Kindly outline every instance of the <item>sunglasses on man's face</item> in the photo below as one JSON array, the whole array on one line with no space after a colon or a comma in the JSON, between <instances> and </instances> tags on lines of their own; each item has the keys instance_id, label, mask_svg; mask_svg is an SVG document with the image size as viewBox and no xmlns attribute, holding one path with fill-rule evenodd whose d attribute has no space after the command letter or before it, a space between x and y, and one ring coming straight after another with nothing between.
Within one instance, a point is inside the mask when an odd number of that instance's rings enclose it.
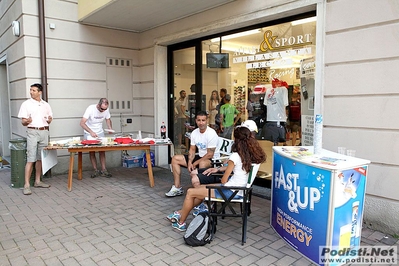
<instances>
[{"instance_id":1,"label":"sunglasses on man's face","mask_svg":"<svg viewBox=\"0 0 399 266\"><path fill-rule=\"evenodd\" d=\"M102 105L104 104L100 104L99 106L98 104L98 109L102 112L106 111L108 107L107 105L107 108L102 108Z\"/></svg>"}]
</instances>

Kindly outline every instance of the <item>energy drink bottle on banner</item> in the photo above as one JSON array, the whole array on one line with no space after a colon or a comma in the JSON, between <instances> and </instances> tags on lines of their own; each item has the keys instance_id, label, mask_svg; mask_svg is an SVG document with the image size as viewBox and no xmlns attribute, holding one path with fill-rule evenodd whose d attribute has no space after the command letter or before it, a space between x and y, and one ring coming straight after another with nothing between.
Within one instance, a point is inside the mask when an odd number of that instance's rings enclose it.
<instances>
[{"instance_id":1,"label":"energy drink bottle on banner","mask_svg":"<svg viewBox=\"0 0 399 266\"><path fill-rule=\"evenodd\" d=\"M353 248L357 243L359 239L360 234L359 215L359 201L355 201L357 202L353 202L352 207L352 217L351 234L350 247Z\"/></svg>"},{"instance_id":2,"label":"energy drink bottle on banner","mask_svg":"<svg viewBox=\"0 0 399 266\"><path fill-rule=\"evenodd\" d=\"M351 224L346 224L340 228L339 245L339 249L341 250L346 248L350 248L351 240Z\"/></svg>"}]
</instances>

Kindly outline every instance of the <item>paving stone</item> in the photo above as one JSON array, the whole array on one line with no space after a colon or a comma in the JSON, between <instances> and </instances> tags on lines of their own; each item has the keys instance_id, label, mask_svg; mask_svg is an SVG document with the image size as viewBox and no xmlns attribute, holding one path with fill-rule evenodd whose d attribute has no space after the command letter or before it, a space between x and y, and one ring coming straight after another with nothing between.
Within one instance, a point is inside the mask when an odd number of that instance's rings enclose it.
<instances>
[{"instance_id":1,"label":"paving stone","mask_svg":"<svg viewBox=\"0 0 399 266\"><path fill-rule=\"evenodd\" d=\"M279 259L271 255L266 255L266 256L260 259L256 262L256 266L257 265L261 266L266 265L264 266L269 265L274 265L274 263Z\"/></svg>"},{"instance_id":2,"label":"paving stone","mask_svg":"<svg viewBox=\"0 0 399 266\"><path fill-rule=\"evenodd\" d=\"M54 176L45 181L53 185L48 189L32 189L33 195L24 196L21 189L11 188L10 183L11 174L9 169L1 169L0 177L0 265L14 266L25 265L66 265L70 266L105 265L119 266L130 265L194 265L227 265L231 266L254 265L313 265L309 261L296 252L281 239L270 226L270 200L261 197L253 196L251 205L252 213L248 219L247 234L247 242L241 246L241 220L237 218L218 219L217 231L213 242L202 247L191 247L185 244L183 238L184 233L172 229L171 224L165 219L166 215L181 208L185 196L169 198L164 195L170 188L174 178L169 169L154 167L155 187L149 187L147 169L139 168L121 168L109 169L113 174L112 178L90 178L90 172L84 172L82 180L78 181L74 172L73 188L71 192L67 191L67 175ZM398 245L398 239L367 228L362 229L362 245ZM190 185L190 178L187 171L182 172L182 185L186 190ZM191 214L187 221L194 219Z\"/></svg>"}]
</instances>

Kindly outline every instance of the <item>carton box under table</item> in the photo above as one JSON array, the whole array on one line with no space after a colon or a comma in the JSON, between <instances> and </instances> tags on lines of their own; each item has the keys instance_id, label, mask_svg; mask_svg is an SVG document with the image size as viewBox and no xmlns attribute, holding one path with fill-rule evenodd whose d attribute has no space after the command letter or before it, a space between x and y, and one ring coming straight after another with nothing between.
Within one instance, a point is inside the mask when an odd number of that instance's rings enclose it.
<instances>
[{"instance_id":1,"label":"carton box under table","mask_svg":"<svg viewBox=\"0 0 399 266\"><path fill-rule=\"evenodd\" d=\"M143 158L138 156L124 156L123 158L123 162L122 166L126 168L142 167L141 166Z\"/></svg>"}]
</instances>

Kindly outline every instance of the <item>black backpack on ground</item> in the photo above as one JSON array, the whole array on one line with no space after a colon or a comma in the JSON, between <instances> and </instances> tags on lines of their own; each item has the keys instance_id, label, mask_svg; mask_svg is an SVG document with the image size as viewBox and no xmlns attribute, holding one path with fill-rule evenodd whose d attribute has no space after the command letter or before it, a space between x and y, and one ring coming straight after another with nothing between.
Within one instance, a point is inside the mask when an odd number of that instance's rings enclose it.
<instances>
[{"instance_id":1,"label":"black backpack on ground","mask_svg":"<svg viewBox=\"0 0 399 266\"><path fill-rule=\"evenodd\" d=\"M210 234L212 227L211 220L208 212L201 212L192 220L187 229L183 238L187 245L194 246L203 246L211 242L212 240Z\"/></svg>"}]
</instances>

